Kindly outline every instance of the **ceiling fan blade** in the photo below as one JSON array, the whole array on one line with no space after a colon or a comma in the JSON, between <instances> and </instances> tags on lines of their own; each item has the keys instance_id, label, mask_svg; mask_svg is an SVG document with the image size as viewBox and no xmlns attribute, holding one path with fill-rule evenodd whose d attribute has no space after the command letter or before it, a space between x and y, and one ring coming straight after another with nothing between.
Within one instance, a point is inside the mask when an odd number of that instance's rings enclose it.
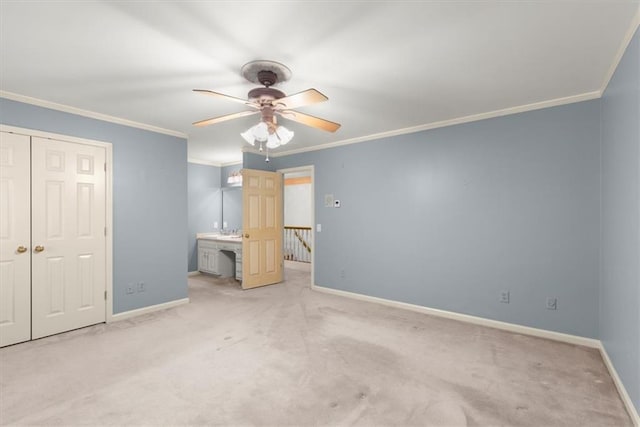
<instances>
[{"instance_id":1,"label":"ceiling fan blade","mask_svg":"<svg viewBox=\"0 0 640 427\"><path fill-rule=\"evenodd\" d=\"M239 103L251 106L255 108L260 108L257 104L249 102L248 100L243 99L224 94L216 92L210 90L198 89L193 89L194 92L200 93L211 96L225 99Z\"/></svg>"},{"instance_id":2,"label":"ceiling fan blade","mask_svg":"<svg viewBox=\"0 0 640 427\"><path fill-rule=\"evenodd\" d=\"M227 115L203 120L193 123L193 125L200 127L218 123L229 120L251 115L260 113L258 111L244 111L240 112Z\"/></svg>"},{"instance_id":3,"label":"ceiling fan blade","mask_svg":"<svg viewBox=\"0 0 640 427\"><path fill-rule=\"evenodd\" d=\"M335 132L341 125L338 123L333 122L313 116L295 111L286 110L284 111L279 111L278 114L287 119L330 132Z\"/></svg>"},{"instance_id":4,"label":"ceiling fan blade","mask_svg":"<svg viewBox=\"0 0 640 427\"><path fill-rule=\"evenodd\" d=\"M277 108L285 109L290 109L326 101L329 99L320 92L312 88L301 92L273 101L273 105Z\"/></svg>"}]
</instances>

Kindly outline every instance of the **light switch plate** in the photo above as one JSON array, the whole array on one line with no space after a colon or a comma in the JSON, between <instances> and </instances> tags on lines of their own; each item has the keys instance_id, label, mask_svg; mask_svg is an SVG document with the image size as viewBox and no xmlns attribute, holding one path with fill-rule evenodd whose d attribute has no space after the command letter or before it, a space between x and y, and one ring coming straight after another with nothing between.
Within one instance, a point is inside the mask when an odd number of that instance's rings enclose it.
<instances>
[{"instance_id":1,"label":"light switch plate","mask_svg":"<svg viewBox=\"0 0 640 427\"><path fill-rule=\"evenodd\" d=\"M316 227L316 232L321 232L322 230L322 226L321 224L317 224Z\"/></svg>"},{"instance_id":2,"label":"light switch plate","mask_svg":"<svg viewBox=\"0 0 640 427\"><path fill-rule=\"evenodd\" d=\"M324 199L325 203L325 207L333 207L334 203L334 198L333 194L325 194Z\"/></svg>"}]
</instances>

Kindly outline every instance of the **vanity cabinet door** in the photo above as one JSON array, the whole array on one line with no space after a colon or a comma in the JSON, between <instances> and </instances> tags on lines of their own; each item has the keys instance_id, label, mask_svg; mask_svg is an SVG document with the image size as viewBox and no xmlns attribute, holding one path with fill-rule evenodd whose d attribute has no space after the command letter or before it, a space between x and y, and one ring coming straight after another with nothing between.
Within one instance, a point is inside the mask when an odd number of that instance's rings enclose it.
<instances>
[{"instance_id":1,"label":"vanity cabinet door","mask_svg":"<svg viewBox=\"0 0 640 427\"><path fill-rule=\"evenodd\" d=\"M214 274L218 274L218 249L215 244L199 241L198 244L198 271Z\"/></svg>"},{"instance_id":2,"label":"vanity cabinet door","mask_svg":"<svg viewBox=\"0 0 640 427\"><path fill-rule=\"evenodd\" d=\"M218 249L207 249L207 264L206 264L208 272L214 274L219 274L218 269Z\"/></svg>"}]
</instances>

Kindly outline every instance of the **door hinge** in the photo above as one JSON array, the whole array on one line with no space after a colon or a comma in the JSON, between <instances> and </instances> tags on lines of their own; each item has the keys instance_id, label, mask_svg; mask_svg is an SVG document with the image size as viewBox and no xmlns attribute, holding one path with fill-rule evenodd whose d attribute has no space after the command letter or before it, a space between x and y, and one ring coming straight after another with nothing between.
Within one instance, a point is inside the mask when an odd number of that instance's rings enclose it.
<instances>
[{"instance_id":1,"label":"door hinge","mask_svg":"<svg viewBox=\"0 0 640 427\"><path fill-rule=\"evenodd\" d=\"M105 289L104 296L105 302L107 299L107 292Z\"/></svg>"},{"instance_id":2,"label":"door hinge","mask_svg":"<svg viewBox=\"0 0 640 427\"><path fill-rule=\"evenodd\" d=\"M107 165L108 164L104 163L104 170L106 173L107 169Z\"/></svg>"},{"instance_id":3,"label":"door hinge","mask_svg":"<svg viewBox=\"0 0 640 427\"><path fill-rule=\"evenodd\" d=\"M104 235L106 238L107 234L107 227L104 227Z\"/></svg>"}]
</instances>

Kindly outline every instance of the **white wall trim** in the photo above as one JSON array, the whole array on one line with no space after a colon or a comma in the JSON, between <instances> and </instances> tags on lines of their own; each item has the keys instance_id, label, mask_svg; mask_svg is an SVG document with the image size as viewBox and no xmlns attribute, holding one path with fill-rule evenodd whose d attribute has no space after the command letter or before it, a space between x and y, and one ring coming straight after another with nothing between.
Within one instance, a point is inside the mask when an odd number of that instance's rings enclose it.
<instances>
[{"instance_id":1,"label":"white wall trim","mask_svg":"<svg viewBox=\"0 0 640 427\"><path fill-rule=\"evenodd\" d=\"M105 305L105 321L109 322L113 314L113 147L110 142L94 140L24 128L0 124L0 131L40 138L51 139L100 147L105 149L106 174L105 185L105 225L107 229L107 233L105 237L105 290L107 294Z\"/></svg>"},{"instance_id":2,"label":"white wall trim","mask_svg":"<svg viewBox=\"0 0 640 427\"><path fill-rule=\"evenodd\" d=\"M554 340L594 348L600 348L600 342L599 340L557 332L519 325L490 319L422 306L375 297L320 286L316 285L312 285L312 289L318 291L326 293L350 298L362 301L375 303L383 305L450 319L508 331L516 333Z\"/></svg>"},{"instance_id":3,"label":"white wall trim","mask_svg":"<svg viewBox=\"0 0 640 427\"><path fill-rule=\"evenodd\" d=\"M493 118L552 107L596 99L601 96L601 90L591 92L524 105L451 119L385 132L318 145L316 146L284 151L270 152L270 157L278 157L307 152L326 149L384 138L414 133L422 131L445 127ZM243 152L256 152L256 150L244 147Z\"/></svg>"},{"instance_id":4,"label":"white wall trim","mask_svg":"<svg viewBox=\"0 0 640 427\"><path fill-rule=\"evenodd\" d=\"M222 164L217 162L202 160L190 157L188 157L187 162L190 163L208 166L222 167Z\"/></svg>"},{"instance_id":5,"label":"white wall trim","mask_svg":"<svg viewBox=\"0 0 640 427\"><path fill-rule=\"evenodd\" d=\"M314 288L314 280L315 274L314 270L315 266L315 259L317 235L315 221L315 165L307 165L296 167L277 170L282 174L290 173L305 172L311 177L311 185L310 189L311 207L310 205L311 213L312 239L311 245L312 249L311 254L311 259L310 282L311 288ZM283 184L284 186L284 179Z\"/></svg>"},{"instance_id":6,"label":"white wall trim","mask_svg":"<svg viewBox=\"0 0 640 427\"><path fill-rule=\"evenodd\" d=\"M530 327L469 315L411 304L329 288L312 284L312 290L362 301L369 302L435 316L493 328L520 334L544 338L576 345L580 345L598 349L611 376L625 407L636 427L640 427L640 418L634 405L604 347L600 340L567 334Z\"/></svg>"},{"instance_id":7,"label":"white wall trim","mask_svg":"<svg viewBox=\"0 0 640 427\"><path fill-rule=\"evenodd\" d=\"M192 272L188 272L187 277L192 277L201 275L200 271L190 271Z\"/></svg>"},{"instance_id":8,"label":"white wall trim","mask_svg":"<svg viewBox=\"0 0 640 427\"><path fill-rule=\"evenodd\" d=\"M614 382L614 383L632 421L636 427L640 427L640 416L622 382L612 362L609 357L607 352L602 342L599 342L599 349L604 362Z\"/></svg>"},{"instance_id":9,"label":"white wall trim","mask_svg":"<svg viewBox=\"0 0 640 427\"><path fill-rule=\"evenodd\" d=\"M640 5L638 5L638 8L633 18L630 26L622 41L620 46L608 71L603 82L600 91L602 97L621 60L625 52L635 33L640 26Z\"/></svg>"},{"instance_id":10,"label":"white wall trim","mask_svg":"<svg viewBox=\"0 0 640 427\"><path fill-rule=\"evenodd\" d=\"M198 159L190 157L186 160L190 163L198 164L203 165L221 167L219 168L230 166L242 165L243 164L242 160L238 161L224 162L223 163L217 162Z\"/></svg>"},{"instance_id":11,"label":"white wall trim","mask_svg":"<svg viewBox=\"0 0 640 427\"><path fill-rule=\"evenodd\" d=\"M37 130L18 127L0 124L0 131L8 132L12 133L49 139L61 140L63 141L104 147L104 146L112 144L110 142L98 140L82 138L62 134L58 134L50 132Z\"/></svg>"},{"instance_id":12,"label":"white wall trim","mask_svg":"<svg viewBox=\"0 0 640 427\"><path fill-rule=\"evenodd\" d=\"M182 132L162 128L117 117L69 106L10 92L0 90L0 97L12 100L42 107L69 113L91 118L154 132L187 139L188 135Z\"/></svg>"},{"instance_id":13,"label":"white wall trim","mask_svg":"<svg viewBox=\"0 0 640 427\"><path fill-rule=\"evenodd\" d=\"M154 305L119 313L113 315L110 322L125 320L134 317L166 309L175 307L186 304L190 302L189 298L185 298Z\"/></svg>"},{"instance_id":14,"label":"white wall trim","mask_svg":"<svg viewBox=\"0 0 640 427\"><path fill-rule=\"evenodd\" d=\"M239 165L243 165L243 161L241 160L239 161L234 161L221 163L221 167L234 166Z\"/></svg>"}]
</instances>

